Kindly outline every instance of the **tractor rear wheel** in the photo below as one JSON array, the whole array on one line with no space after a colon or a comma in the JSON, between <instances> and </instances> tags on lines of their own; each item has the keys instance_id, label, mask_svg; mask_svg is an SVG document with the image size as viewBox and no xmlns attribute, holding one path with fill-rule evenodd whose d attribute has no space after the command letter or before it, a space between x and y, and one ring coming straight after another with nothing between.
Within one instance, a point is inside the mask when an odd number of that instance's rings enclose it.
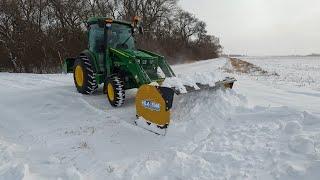
<instances>
[{"instance_id":1,"label":"tractor rear wheel","mask_svg":"<svg viewBox=\"0 0 320 180\"><path fill-rule=\"evenodd\" d=\"M95 74L92 67L93 67L90 60L87 56L83 56L83 55L78 57L74 64L74 68L73 72L74 80L75 85L79 93L86 94L92 94L98 87L97 82L96 84Z\"/></svg>"},{"instance_id":2,"label":"tractor rear wheel","mask_svg":"<svg viewBox=\"0 0 320 180\"><path fill-rule=\"evenodd\" d=\"M107 97L110 103L113 107L119 107L124 104L125 96L124 81L122 81L119 77L115 76L111 76L113 77L108 78L107 82L104 85L104 93L107 94Z\"/></svg>"}]
</instances>

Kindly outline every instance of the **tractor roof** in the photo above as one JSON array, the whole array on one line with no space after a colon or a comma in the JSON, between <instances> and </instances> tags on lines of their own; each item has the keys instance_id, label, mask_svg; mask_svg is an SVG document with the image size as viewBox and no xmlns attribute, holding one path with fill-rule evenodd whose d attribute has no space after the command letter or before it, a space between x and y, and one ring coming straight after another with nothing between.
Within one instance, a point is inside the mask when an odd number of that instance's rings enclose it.
<instances>
[{"instance_id":1,"label":"tractor roof","mask_svg":"<svg viewBox=\"0 0 320 180\"><path fill-rule=\"evenodd\" d=\"M132 25L130 22L118 20L115 20L111 18L107 17L93 17L89 18L87 22L89 26L91 24L95 24L99 23L99 21L113 20L112 21L112 23L122 24L130 26Z\"/></svg>"}]
</instances>

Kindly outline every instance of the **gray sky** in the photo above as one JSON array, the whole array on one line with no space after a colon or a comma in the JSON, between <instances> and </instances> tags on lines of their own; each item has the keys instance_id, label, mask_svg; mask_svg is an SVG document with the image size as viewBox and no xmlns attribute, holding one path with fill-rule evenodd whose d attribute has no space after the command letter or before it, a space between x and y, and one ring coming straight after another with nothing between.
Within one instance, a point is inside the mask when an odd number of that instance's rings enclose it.
<instances>
[{"instance_id":1,"label":"gray sky","mask_svg":"<svg viewBox=\"0 0 320 180\"><path fill-rule=\"evenodd\" d=\"M200 19L206 22L209 33L215 35L220 38L225 53L256 55L283 55L320 53L320 0L180 0L179 4L184 9L194 14Z\"/></svg>"}]
</instances>

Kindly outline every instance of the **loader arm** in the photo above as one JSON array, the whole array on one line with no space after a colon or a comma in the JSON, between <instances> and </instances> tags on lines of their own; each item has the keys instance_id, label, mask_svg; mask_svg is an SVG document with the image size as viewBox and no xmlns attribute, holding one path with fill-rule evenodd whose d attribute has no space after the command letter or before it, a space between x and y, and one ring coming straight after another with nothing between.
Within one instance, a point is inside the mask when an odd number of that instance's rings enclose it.
<instances>
[{"instance_id":1,"label":"loader arm","mask_svg":"<svg viewBox=\"0 0 320 180\"><path fill-rule=\"evenodd\" d=\"M145 50L141 49L138 50L141 51L150 55L153 56L157 57L159 59L158 63L159 61L159 66L163 71L167 78L168 77L174 77L175 75L174 71L172 69L168 63L165 59L164 56L159 55L155 53Z\"/></svg>"},{"instance_id":2,"label":"loader arm","mask_svg":"<svg viewBox=\"0 0 320 180\"><path fill-rule=\"evenodd\" d=\"M137 85L137 87L139 87L144 84L149 84L153 81L151 79L146 72L141 66L141 65L137 63L135 57L131 55L113 48L110 48L110 53L114 56L112 57L116 56L115 59L117 60L115 60L113 65L118 68L120 69L124 69L130 72Z\"/></svg>"},{"instance_id":3,"label":"loader arm","mask_svg":"<svg viewBox=\"0 0 320 180\"><path fill-rule=\"evenodd\" d=\"M127 65L127 66L131 73L133 75L136 82L138 86L139 87L144 84L150 84L152 81L149 77L145 71L141 66L136 63L129 62Z\"/></svg>"}]
</instances>

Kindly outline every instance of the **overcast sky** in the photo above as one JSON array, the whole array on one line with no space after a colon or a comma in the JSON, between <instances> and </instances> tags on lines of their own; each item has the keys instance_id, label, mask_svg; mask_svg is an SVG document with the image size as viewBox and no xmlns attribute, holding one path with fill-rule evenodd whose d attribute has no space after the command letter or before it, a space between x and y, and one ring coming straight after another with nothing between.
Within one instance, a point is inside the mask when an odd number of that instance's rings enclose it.
<instances>
[{"instance_id":1,"label":"overcast sky","mask_svg":"<svg viewBox=\"0 0 320 180\"><path fill-rule=\"evenodd\" d=\"M180 0L179 4L184 9L194 14L200 19L207 23L209 33L219 37L224 48L224 52L228 54L267 55L283 55L320 53L320 0Z\"/></svg>"}]
</instances>

